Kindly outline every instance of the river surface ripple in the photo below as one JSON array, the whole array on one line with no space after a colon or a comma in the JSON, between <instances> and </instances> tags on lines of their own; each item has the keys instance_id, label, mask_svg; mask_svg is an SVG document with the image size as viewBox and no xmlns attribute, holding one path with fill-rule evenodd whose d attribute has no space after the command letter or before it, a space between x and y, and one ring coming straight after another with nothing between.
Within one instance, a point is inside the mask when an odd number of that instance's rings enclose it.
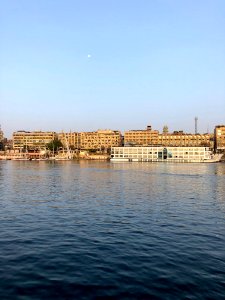
<instances>
[{"instance_id":1,"label":"river surface ripple","mask_svg":"<svg viewBox=\"0 0 225 300\"><path fill-rule=\"evenodd\" d=\"M48 162L0 161L0 299L158 299L225 299L225 164L186 164L140 163L76 162Z\"/></svg>"}]
</instances>

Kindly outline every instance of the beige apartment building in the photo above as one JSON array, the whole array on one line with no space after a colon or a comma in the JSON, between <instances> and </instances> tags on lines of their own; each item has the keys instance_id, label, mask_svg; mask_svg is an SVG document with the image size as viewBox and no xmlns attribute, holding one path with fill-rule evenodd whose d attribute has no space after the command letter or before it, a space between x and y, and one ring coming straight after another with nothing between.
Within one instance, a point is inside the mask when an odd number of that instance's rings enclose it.
<instances>
[{"instance_id":1,"label":"beige apartment building","mask_svg":"<svg viewBox=\"0 0 225 300\"><path fill-rule=\"evenodd\" d=\"M151 126L147 126L147 129L145 130L133 130L125 131L124 136L124 145L132 145L137 146L142 145L140 146L158 145L158 140L159 132L156 130L152 130Z\"/></svg>"},{"instance_id":2,"label":"beige apartment building","mask_svg":"<svg viewBox=\"0 0 225 300\"><path fill-rule=\"evenodd\" d=\"M213 148L213 134L208 134L210 133L204 134L188 134L184 133L180 130L179 132L158 134L160 135L159 136L158 144L163 146L174 147L197 147L202 146L209 147Z\"/></svg>"},{"instance_id":3,"label":"beige apartment building","mask_svg":"<svg viewBox=\"0 0 225 300\"><path fill-rule=\"evenodd\" d=\"M112 147L121 146L122 144L122 136L120 132L121 131L107 130L96 130L98 131L90 132L81 132L80 135L80 148L86 150L98 150L102 151L110 149Z\"/></svg>"},{"instance_id":4,"label":"beige apartment building","mask_svg":"<svg viewBox=\"0 0 225 300\"><path fill-rule=\"evenodd\" d=\"M52 141L57 137L57 136L55 132L49 132L35 131L31 132L27 131L18 131L13 133L13 148L16 149L28 148L31 149L45 149L46 145Z\"/></svg>"},{"instance_id":5,"label":"beige apartment building","mask_svg":"<svg viewBox=\"0 0 225 300\"><path fill-rule=\"evenodd\" d=\"M165 133L159 134L158 130L152 130L150 125L146 130L134 130L126 131L124 135L124 144L127 145L142 146L159 145L169 147L195 147L202 146L214 148L214 135L209 133L205 134L188 134L181 131L176 131L172 133Z\"/></svg>"},{"instance_id":6,"label":"beige apartment building","mask_svg":"<svg viewBox=\"0 0 225 300\"><path fill-rule=\"evenodd\" d=\"M80 149L80 133L76 132L71 132L67 133L61 132L62 133L58 133L58 138L62 143L65 148L68 146L71 149Z\"/></svg>"},{"instance_id":7,"label":"beige apartment building","mask_svg":"<svg viewBox=\"0 0 225 300\"><path fill-rule=\"evenodd\" d=\"M214 134L215 146L215 150L225 150L225 125L218 125L215 127Z\"/></svg>"}]
</instances>

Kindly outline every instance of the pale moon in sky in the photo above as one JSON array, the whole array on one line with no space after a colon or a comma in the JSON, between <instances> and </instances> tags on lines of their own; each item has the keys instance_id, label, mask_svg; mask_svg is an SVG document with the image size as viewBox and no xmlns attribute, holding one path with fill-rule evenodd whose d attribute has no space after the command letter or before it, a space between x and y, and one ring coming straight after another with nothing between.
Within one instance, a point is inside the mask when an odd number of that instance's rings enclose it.
<instances>
[{"instance_id":1,"label":"pale moon in sky","mask_svg":"<svg viewBox=\"0 0 225 300\"><path fill-rule=\"evenodd\" d=\"M91 58L91 55L89 54L86 56L89 58Z\"/></svg>"}]
</instances>

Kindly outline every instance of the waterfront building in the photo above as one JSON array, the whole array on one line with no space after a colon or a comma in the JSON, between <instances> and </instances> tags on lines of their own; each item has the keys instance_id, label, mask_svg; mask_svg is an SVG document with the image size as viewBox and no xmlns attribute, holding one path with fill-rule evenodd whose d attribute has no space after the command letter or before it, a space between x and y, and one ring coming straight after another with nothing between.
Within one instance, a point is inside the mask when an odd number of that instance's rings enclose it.
<instances>
[{"instance_id":1,"label":"waterfront building","mask_svg":"<svg viewBox=\"0 0 225 300\"><path fill-rule=\"evenodd\" d=\"M124 135L124 146L150 146L152 145L176 147L193 147L202 146L209 147L213 148L213 141L214 135L209 133L203 134L188 134L181 131L174 131L173 133L169 133L164 130L164 133L160 134L157 130L152 130L151 126L148 126L146 130L134 130L126 131Z\"/></svg>"},{"instance_id":2,"label":"waterfront building","mask_svg":"<svg viewBox=\"0 0 225 300\"><path fill-rule=\"evenodd\" d=\"M159 134L159 137L158 144L163 146L178 147L194 147L203 146L213 148L213 134L205 133L207 134L189 134L185 133L182 131L176 131L172 133L165 133Z\"/></svg>"},{"instance_id":3,"label":"waterfront building","mask_svg":"<svg viewBox=\"0 0 225 300\"><path fill-rule=\"evenodd\" d=\"M57 136L55 132L53 132L47 131L49 132L35 131L30 132L28 131L18 131L13 133L13 148L16 149L21 149L25 148L32 149L36 149L40 150L41 149L45 149L46 145L54 140Z\"/></svg>"},{"instance_id":4,"label":"waterfront building","mask_svg":"<svg viewBox=\"0 0 225 300\"><path fill-rule=\"evenodd\" d=\"M215 148L216 151L222 151L220 150L224 151L225 149L225 125L217 125L215 128L214 132Z\"/></svg>"},{"instance_id":5,"label":"waterfront building","mask_svg":"<svg viewBox=\"0 0 225 300\"><path fill-rule=\"evenodd\" d=\"M154 145L158 145L158 140L159 132L156 130L152 130L151 126L149 125L146 130L133 130L125 131L124 136L124 145L130 145L139 146L139 145L143 146Z\"/></svg>"},{"instance_id":6,"label":"waterfront building","mask_svg":"<svg viewBox=\"0 0 225 300\"><path fill-rule=\"evenodd\" d=\"M119 161L132 162L204 162L212 160L212 153L208 147L165 147L154 146L150 147L113 147L111 150L111 161L115 162Z\"/></svg>"},{"instance_id":7,"label":"waterfront building","mask_svg":"<svg viewBox=\"0 0 225 300\"><path fill-rule=\"evenodd\" d=\"M81 149L86 150L95 150L104 151L108 150L112 147L117 146L121 146L122 144L122 136L120 132L121 131L107 130L96 130L98 131L90 132L81 132L80 135L80 145Z\"/></svg>"},{"instance_id":8,"label":"waterfront building","mask_svg":"<svg viewBox=\"0 0 225 300\"><path fill-rule=\"evenodd\" d=\"M80 133L76 132L71 132L67 133L61 132L62 133L58 133L58 138L62 143L65 148L68 146L71 149L80 149Z\"/></svg>"}]
</instances>

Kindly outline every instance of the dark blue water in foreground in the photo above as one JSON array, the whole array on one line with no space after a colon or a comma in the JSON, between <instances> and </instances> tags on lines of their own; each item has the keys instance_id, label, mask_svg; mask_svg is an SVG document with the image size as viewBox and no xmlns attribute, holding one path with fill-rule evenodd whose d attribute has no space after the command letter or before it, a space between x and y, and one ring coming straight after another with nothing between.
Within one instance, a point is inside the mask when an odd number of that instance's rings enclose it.
<instances>
[{"instance_id":1,"label":"dark blue water in foreground","mask_svg":"<svg viewBox=\"0 0 225 300\"><path fill-rule=\"evenodd\" d=\"M104 162L25 162L1 161L0 166L0 299L199 299L225 299L225 164L206 164L120 163L112 164Z\"/></svg>"}]
</instances>

